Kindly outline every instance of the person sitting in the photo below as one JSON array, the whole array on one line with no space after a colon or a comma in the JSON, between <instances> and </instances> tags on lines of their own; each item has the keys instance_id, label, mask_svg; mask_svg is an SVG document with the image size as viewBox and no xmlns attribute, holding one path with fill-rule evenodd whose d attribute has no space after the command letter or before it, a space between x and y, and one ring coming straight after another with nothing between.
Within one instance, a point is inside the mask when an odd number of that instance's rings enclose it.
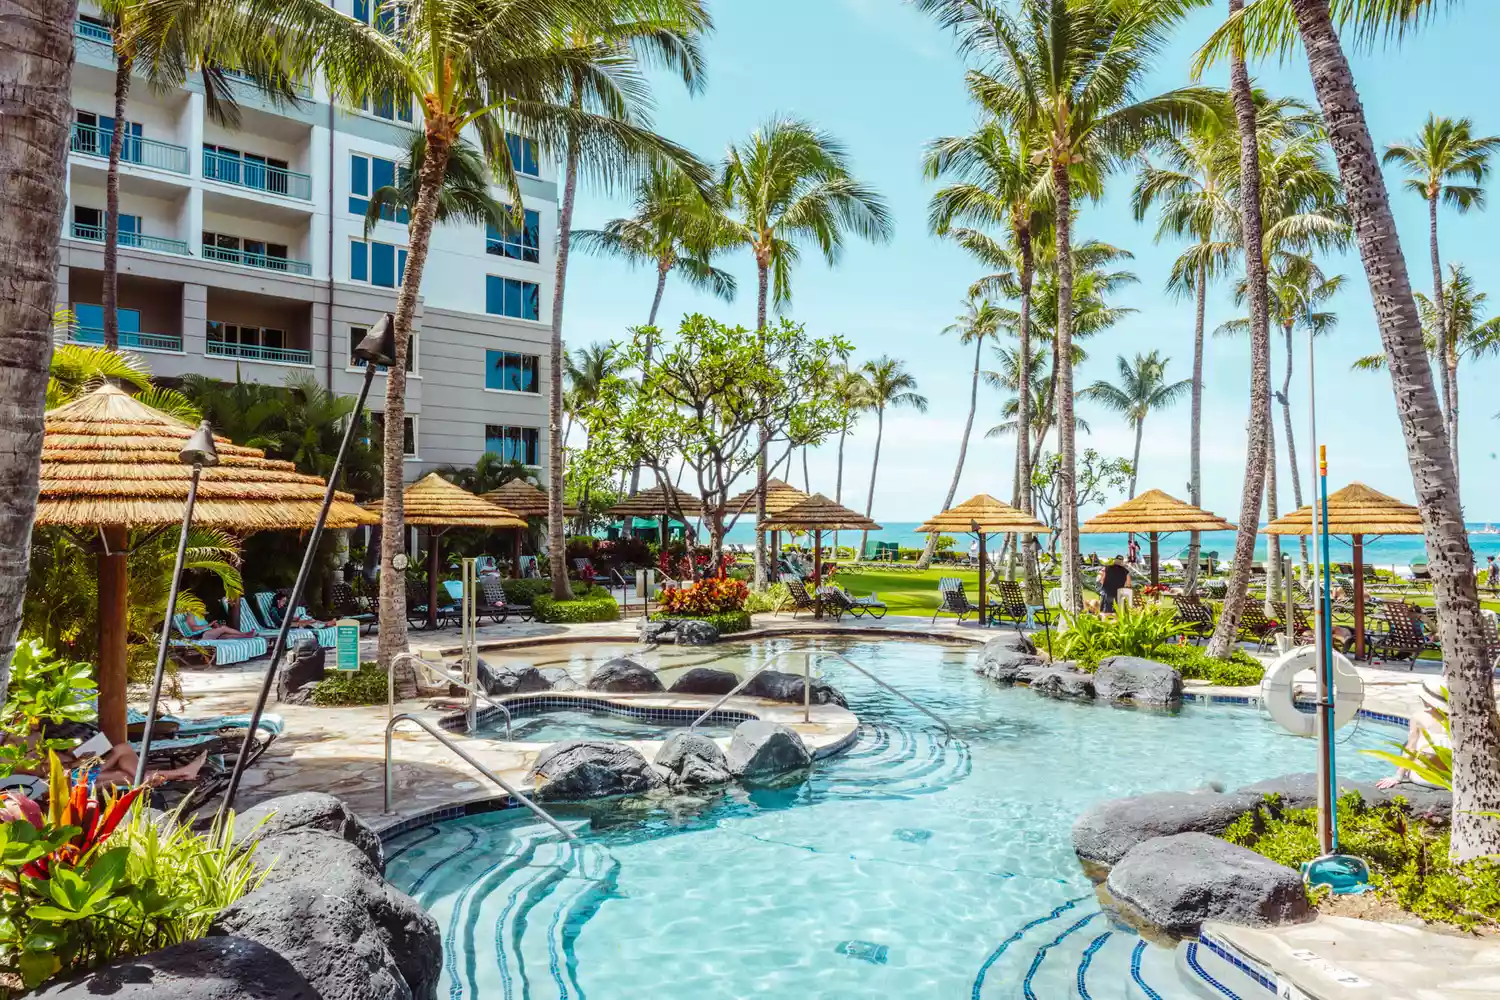
<instances>
[{"instance_id":1,"label":"person sitting","mask_svg":"<svg viewBox=\"0 0 1500 1000\"><path fill-rule=\"evenodd\" d=\"M133 785L139 762L139 754L128 744L113 744L103 756L77 756L73 753L63 752L58 755L63 763L78 772L74 780L86 779L91 786ZM206 750L187 764L176 768L148 770L144 779L145 786L155 787L170 781L192 781L196 779L208 756Z\"/></svg>"},{"instance_id":2,"label":"person sitting","mask_svg":"<svg viewBox=\"0 0 1500 1000\"><path fill-rule=\"evenodd\" d=\"M1111 563L1105 566L1099 575L1099 582L1102 598L1101 608L1103 613L1113 613L1119 591L1129 585L1130 575L1122 556L1116 555Z\"/></svg>"},{"instance_id":3,"label":"person sitting","mask_svg":"<svg viewBox=\"0 0 1500 1000\"><path fill-rule=\"evenodd\" d=\"M223 620L207 621L192 612L188 612L183 616L187 627L185 635L188 639L209 640L255 638L257 633L239 631L230 627Z\"/></svg>"},{"instance_id":4,"label":"person sitting","mask_svg":"<svg viewBox=\"0 0 1500 1000\"><path fill-rule=\"evenodd\" d=\"M1447 723L1447 692L1437 680L1424 681L1418 709L1409 722L1408 736L1404 748L1409 756L1436 762L1436 750L1440 748L1451 751L1451 738ZM1407 781L1434 788L1431 782L1405 768L1399 768L1395 775L1380 779L1376 784L1379 789L1388 789Z\"/></svg>"},{"instance_id":5,"label":"person sitting","mask_svg":"<svg viewBox=\"0 0 1500 1000\"><path fill-rule=\"evenodd\" d=\"M295 615L291 623L293 627L314 628L324 628L331 627L336 623L331 620L320 620L312 618L305 614ZM277 593L273 600L273 608L277 618L275 625L279 626L286 616L289 603L289 595L282 593Z\"/></svg>"}]
</instances>

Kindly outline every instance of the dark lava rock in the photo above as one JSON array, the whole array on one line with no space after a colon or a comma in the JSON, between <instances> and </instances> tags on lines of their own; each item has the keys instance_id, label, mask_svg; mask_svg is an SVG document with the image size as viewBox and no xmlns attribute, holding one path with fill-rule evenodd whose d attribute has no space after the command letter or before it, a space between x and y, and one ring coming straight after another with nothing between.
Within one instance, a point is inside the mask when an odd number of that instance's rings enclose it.
<instances>
[{"instance_id":1,"label":"dark lava rock","mask_svg":"<svg viewBox=\"0 0 1500 1000\"><path fill-rule=\"evenodd\" d=\"M387 884L365 854L353 844L322 831L308 829L262 838L253 855L257 865L271 867L261 885L217 915L208 933L248 938L282 955L324 1000L434 1000L442 962L441 934L435 921L414 900Z\"/></svg>"},{"instance_id":2,"label":"dark lava rock","mask_svg":"<svg viewBox=\"0 0 1500 1000\"><path fill-rule=\"evenodd\" d=\"M1030 678L1030 687L1035 692L1057 698L1091 699L1095 697L1095 688L1093 675L1070 669L1051 668L1035 672Z\"/></svg>"},{"instance_id":3,"label":"dark lava rock","mask_svg":"<svg viewBox=\"0 0 1500 1000\"><path fill-rule=\"evenodd\" d=\"M481 658L478 662L478 674L481 686L487 694L495 696L551 690L551 685L534 666L526 665L515 667L493 666Z\"/></svg>"},{"instance_id":4,"label":"dark lava rock","mask_svg":"<svg viewBox=\"0 0 1500 1000\"><path fill-rule=\"evenodd\" d=\"M276 681L277 699L282 702L292 704L307 704L311 702L313 687L326 677L326 653L314 638L304 637L285 653Z\"/></svg>"},{"instance_id":5,"label":"dark lava rock","mask_svg":"<svg viewBox=\"0 0 1500 1000\"><path fill-rule=\"evenodd\" d=\"M812 757L798 734L786 726L761 720L750 720L741 723L735 728L727 754L728 767L738 777L767 777L807 768L812 763Z\"/></svg>"},{"instance_id":6,"label":"dark lava rock","mask_svg":"<svg viewBox=\"0 0 1500 1000\"><path fill-rule=\"evenodd\" d=\"M1205 833L1190 832L1145 841L1131 849L1110 872L1107 887L1113 898L1139 914L1147 923L1176 936L1197 935L1205 919L1260 926L1309 920L1310 908L1300 873L1250 850Z\"/></svg>"},{"instance_id":7,"label":"dark lava rock","mask_svg":"<svg viewBox=\"0 0 1500 1000\"><path fill-rule=\"evenodd\" d=\"M578 800L644 792L660 787L663 780L640 753L623 742L575 740L551 744L541 751L530 773L536 784L535 798L543 800Z\"/></svg>"},{"instance_id":8,"label":"dark lava rock","mask_svg":"<svg viewBox=\"0 0 1500 1000\"><path fill-rule=\"evenodd\" d=\"M1180 704L1183 686L1181 674L1169 665L1147 659L1129 656L1111 656L1102 660L1093 676L1096 695L1100 699L1113 702L1128 701L1141 705L1164 706Z\"/></svg>"},{"instance_id":9,"label":"dark lava rock","mask_svg":"<svg viewBox=\"0 0 1500 1000\"><path fill-rule=\"evenodd\" d=\"M755 676L742 692L744 695L782 702L801 704L804 700L803 677L799 674L795 674L766 670ZM822 680L814 679L811 685L810 704L834 704L847 708L847 702L840 691Z\"/></svg>"},{"instance_id":10,"label":"dark lava rock","mask_svg":"<svg viewBox=\"0 0 1500 1000\"><path fill-rule=\"evenodd\" d=\"M714 695L728 694L741 680L734 672L704 667L695 667L688 670L673 683L668 690L675 693Z\"/></svg>"},{"instance_id":11,"label":"dark lava rock","mask_svg":"<svg viewBox=\"0 0 1500 1000\"><path fill-rule=\"evenodd\" d=\"M664 690L664 686L654 672L637 662L625 657L617 657L607 661L595 670L586 685L589 690L612 692L658 692Z\"/></svg>"},{"instance_id":12,"label":"dark lava rock","mask_svg":"<svg viewBox=\"0 0 1500 1000\"><path fill-rule=\"evenodd\" d=\"M266 800L237 814L235 818L235 840L264 839L292 832L323 832L357 846L381 872L385 868L381 840L371 827L341 800L329 794L318 792L301 792Z\"/></svg>"},{"instance_id":13,"label":"dark lava rock","mask_svg":"<svg viewBox=\"0 0 1500 1000\"><path fill-rule=\"evenodd\" d=\"M582 685L577 682L566 669L557 667L542 669L539 674L548 683L548 690L557 691L572 691L581 689Z\"/></svg>"},{"instance_id":14,"label":"dark lava rock","mask_svg":"<svg viewBox=\"0 0 1500 1000\"><path fill-rule=\"evenodd\" d=\"M1013 683L1028 680L1037 673L1044 665L1040 658L1032 654L1008 648L1000 648L992 651L988 644L975 665L975 672L992 680L1003 683Z\"/></svg>"},{"instance_id":15,"label":"dark lava rock","mask_svg":"<svg viewBox=\"0 0 1500 1000\"><path fill-rule=\"evenodd\" d=\"M677 627L677 621L651 621L647 619L643 619L640 625L640 637L642 642L649 644L662 644L670 640Z\"/></svg>"},{"instance_id":16,"label":"dark lava rock","mask_svg":"<svg viewBox=\"0 0 1500 1000\"><path fill-rule=\"evenodd\" d=\"M1084 812L1073 825L1072 838L1075 851L1084 860L1112 866L1137 844L1151 839L1187 832L1220 833L1261 800L1258 795L1243 793L1183 792L1165 791L1097 803Z\"/></svg>"},{"instance_id":17,"label":"dark lava rock","mask_svg":"<svg viewBox=\"0 0 1500 1000\"><path fill-rule=\"evenodd\" d=\"M695 732L681 730L670 733L655 757L655 764L669 771L668 783L674 787L718 784L730 781L732 776L725 753L713 739Z\"/></svg>"},{"instance_id":18,"label":"dark lava rock","mask_svg":"<svg viewBox=\"0 0 1500 1000\"><path fill-rule=\"evenodd\" d=\"M1380 789L1372 782L1339 780L1340 795L1357 790L1367 804L1382 805L1404 797L1413 813L1446 818L1452 817L1452 792L1407 781L1388 789ZM1314 772L1305 772L1269 779L1246 786L1238 791L1259 797L1272 794L1280 796L1282 807L1290 809L1314 808L1317 804L1318 779Z\"/></svg>"},{"instance_id":19,"label":"dark lava rock","mask_svg":"<svg viewBox=\"0 0 1500 1000\"><path fill-rule=\"evenodd\" d=\"M1035 654L1037 650L1031 638L1018 631L1010 631L1001 633L990 639L983 646L980 655L982 661L986 656L1005 652L1016 652L1026 654Z\"/></svg>"},{"instance_id":20,"label":"dark lava rock","mask_svg":"<svg viewBox=\"0 0 1500 1000\"><path fill-rule=\"evenodd\" d=\"M169 997L173 1000L321 1000L320 995L285 957L259 943L239 937L227 936L192 940L135 958L123 959L74 978L48 983L27 996L56 1000L158 1000Z\"/></svg>"},{"instance_id":21,"label":"dark lava rock","mask_svg":"<svg viewBox=\"0 0 1500 1000\"><path fill-rule=\"evenodd\" d=\"M719 628L707 621L687 620L677 622L676 643L680 646L701 646L712 645L718 642L720 638Z\"/></svg>"}]
</instances>

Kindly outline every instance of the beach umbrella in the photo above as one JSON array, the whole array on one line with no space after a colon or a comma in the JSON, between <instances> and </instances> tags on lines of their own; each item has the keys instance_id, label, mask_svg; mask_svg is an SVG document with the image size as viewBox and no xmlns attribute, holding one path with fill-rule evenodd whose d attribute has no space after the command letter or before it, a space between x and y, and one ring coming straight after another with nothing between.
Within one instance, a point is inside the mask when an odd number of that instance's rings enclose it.
<instances>
[{"instance_id":1,"label":"beach umbrella","mask_svg":"<svg viewBox=\"0 0 1500 1000\"><path fill-rule=\"evenodd\" d=\"M626 498L608 509L607 513L614 517L642 517L655 519L662 516L660 542L664 547L667 542L667 525L672 518L674 510L683 517L702 516L702 504L698 497L669 484L659 484L655 487L639 492L635 496Z\"/></svg>"},{"instance_id":2,"label":"beach umbrella","mask_svg":"<svg viewBox=\"0 0 1500 1000\"><path fill-rule=\"evenodd\" d=\"M547 493L525 479L511 480L495 490L480 495L480 498L505 509L522 518L545 518L549 516L549 499ZM513 578L521 578L521 551L523 528L517 528L513 533ZM578 517L578 508L564 503L563 517Z\"/></svg>"},{"instance_id":3,"label":"beach umbrella","mask_svg":"<svg viewBox=\"0 0 1500 1000\"><path fill-rule=\"evenodd\" d=\"M488 529L509 528L526 528L526 521L513 512L469 492L433 472L403 490L403 505L405 524L429 527L429 591L427 628L435 628L437 623L438 593L441 539L448 529L456 527ZM378 513L382 510L383 501L374 501L366 507Z\"/></svg>"},{"instance_id":4,"label":"beach umbrella","mask_svg":"<svg viewBox=\"0 0 1500 1000\"><path fill-rule=\"evenodd\" d=\"M923 533L967 533L977 536L979 547L979 603L981 627L987 627L986 540L989 534L1047 534L1050 529L1030 515L987 494L980 494L931 518L916 529Z\"/></svg>"},{"instance_id":5,"label":"beach umbrella","mask_svg":"<svg viewBox=\"0 0 1500 1000\"><path fill-rule=\"evenodd\" d=\"M1327 524L1320 520L1319 531L1331 535L1346 535L1352 537L1354 626L1357 659L1365 656L1364 574L1363 567L1365 537L1401 534L1422 534L1423 527L1418 509L1360 483L1355 482L1327 496ZM1313 508L1309 504L1267 525L1261 532L1272 535L1313 535Z\"/></svg>"},{"instance_id":6,"label":"beach umbrella","mask_svg":"<svg viewBox=\"0 0 1500 1000\"><path fill-rule=\"evenodd\" d=\"M1212 513L1177 499L1160 490L1152 489L1138 495L1134 498L1103 512L1079 526L1080 533L1104 533L1139 532L1148 534L1150 549L1150 578L1153 585L1159 584L1159 541L1161 535L1177 532L1236 530L1236 526Z\"/></svg>"},{"instance_id":7,"label":"beach umbrella","mask_svg":"<svg viewBox=\"0 0 1500 1000\"><path fill-rule=\"evenodd\" d=\"M116 743L126 739L128 557L133 548L183 521L194 469L180 457L198 428L144 404L110 384L46 413L35 524L63 529L65 535L98 558L98 670L100 728ZM235 445L223 437L213 438L218 465L201 469L193 523L241 534L269 530L305 530L315 527L323 507L326 482L297 472L293 463L265 458L263 450ZM376 523L377 519L354 504L348 493L335 493L328 511L328 526L338 529Z\"/></svg>"},{"instance_id":8,"label":"beach umbrella","mask_svg":"<svg viewBox=\"0 0 1500 1000\"><path fill-rule=\"evenodd\" d=\"M850 530L870 531L883 530L881 526L866 516L841 505L821 494L814 494L803 501L787 508L759 523L756 530L765 531L809 531L814 537L814 577L821 584L822 574L822 532ZM815 615L821 618L821 587L815 586Z\"/></svg>"},{"instance_id":9,"label":"beach umbrella","mask_svg":"<svg viewBox=\"0 0 1500 1000\"><path fill-rule=\"evenodd\" d=\"M769 477L766 481L766 515L771 517L810 498L808 494L779 479ZM757 489L751 488L729 499L726 508L737 513L755 510ZM773 566L779 565L779 531L772 531L771 536L771 552Z\"/></svg>"}]
</instances>

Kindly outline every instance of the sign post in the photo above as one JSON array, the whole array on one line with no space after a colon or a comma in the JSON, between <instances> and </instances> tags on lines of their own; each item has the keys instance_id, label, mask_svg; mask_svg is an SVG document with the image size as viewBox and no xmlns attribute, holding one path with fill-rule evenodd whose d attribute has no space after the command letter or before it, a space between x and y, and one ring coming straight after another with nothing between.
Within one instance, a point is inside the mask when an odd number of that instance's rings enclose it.
<instances>
[{"instance_id":1,"label":"sign post","mask_svg":"<svg viewBox=\"0 0 1500 1000\"><path fill-rule=\"evenodd\" d=\"M341 619L336 622L336 669L340 671L358 671L360 666L359 647L360 625L355 619Z\"/></svg>"}]
</instances>

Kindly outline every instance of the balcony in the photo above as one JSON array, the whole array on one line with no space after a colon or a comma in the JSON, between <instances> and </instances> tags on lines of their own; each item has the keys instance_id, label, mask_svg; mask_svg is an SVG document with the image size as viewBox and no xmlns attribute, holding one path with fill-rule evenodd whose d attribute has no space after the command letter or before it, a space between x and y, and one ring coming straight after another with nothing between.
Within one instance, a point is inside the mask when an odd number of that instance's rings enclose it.
<instances>
[{"instance_id":1,"label":"balcony","mask_svg":"<svg viewBox=\"0 0 1500 1000\"><path fill-rule=\"evenodd\" d=\"M311 201L311 179L309 175L251 160L204 150L203 155L203 175L205 179L307 201Z\"/></svg>"},{"instance_id":2,"label":"balcony","mask_svg":"<svg viewBox=\"0 0 1500 1000\"><path fill-rule=\"evenodd\" d=\"M180 336L125 331L121 329L118 333L118 343L121 348L126 348L179 353L183 352L183 342ZM98 328L76 327L69 331L69 342L91 345L104 345L104 331Z\"/></svg>"},{"instance_id":3,"label":"balcony","mask_svg":"<svg viewBox=\"0 0 1500 1000\"><path fill-rule=\"evenodd\" d=\"M191 256L187 243L183 241L145 235L132 232L120 231L118 235L118 246L131 247L158 252L187 256ZM72 226L72 238L101 243L105 240L104 227L79 224L75 222Z\"/></svg>"},{"instance_id":4,"label":"balcony","mask_svg":"<svg viewBox=\"0 0 1500 1000\"><path fill-rule=\"evenodd\" d=\"M203 245L201 251L204 259L286 273L311 276L311 263L297 260Z\"/></svg>"},{"instance_id":5,"label":"balcony","mask_svg":"<svg viewBox=\"0 0 1500 1000\"><path fill-rule=\"evenodd\" d=\"M308 350L266 347L250 344L242 344L212 339L208 339L205 352L207 356L273 363L277 364L310 366L312 362L312 353Z\"/></svg>"},{"instance_id":6,"label":"balcony","mask_svg":"<svg viewBox=\"0 0 1500 1000\"><path fill-rule=\"evenodd\" d=\"M106 26L79 19L75 20L73 34L77 38L113 47L113 37L111 29Z\"/></svg>"},{"instance_id":7,"label":"balcony","mask_svg":"<svg viewBox=\"0 0 1500 1000\"><path fill-rule=\"evenodd\" d=\"M121 154L122 162L155 168L185 175L189 173L188 150L184 147L127 134L124 138ZM112 136L110 131L74 122L72 129L71 151L83 154L108 158Z\"/></svg>"}]
</instances>

